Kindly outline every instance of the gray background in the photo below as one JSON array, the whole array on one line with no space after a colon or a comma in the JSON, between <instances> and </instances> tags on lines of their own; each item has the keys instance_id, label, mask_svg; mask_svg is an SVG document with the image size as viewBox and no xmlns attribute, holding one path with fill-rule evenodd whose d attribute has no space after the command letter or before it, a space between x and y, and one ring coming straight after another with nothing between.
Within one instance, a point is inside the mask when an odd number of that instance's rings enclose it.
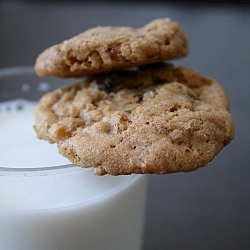
<instances>
[{"instance_id":1,"label":"gray background","mask_svg":"<svg viewBox=\"0 0 250 250\"><path fill-rule=\"evenodd\" d=\"M152 19L167 16L178 21L189 39L190 51L188 58L174 61L179 65L185 65L199 70L202 74L214 77L223 85L231 99L231 111L235 119L236 133L234 141L221 152L210 165L195 172L186 174L182 173L162 176L150 176L145 226L143 250L162 249L250 249L250 131L250 100L250 8L246 5L215 5L147 3L133 4L93 4L83 3L65 4L11 3L0 4L0 68L33 64L37 55L45 48L55 43L72 36L88 28L98 25L131 25L137 27L142 25Z\"/></svg>"}]
</instances>

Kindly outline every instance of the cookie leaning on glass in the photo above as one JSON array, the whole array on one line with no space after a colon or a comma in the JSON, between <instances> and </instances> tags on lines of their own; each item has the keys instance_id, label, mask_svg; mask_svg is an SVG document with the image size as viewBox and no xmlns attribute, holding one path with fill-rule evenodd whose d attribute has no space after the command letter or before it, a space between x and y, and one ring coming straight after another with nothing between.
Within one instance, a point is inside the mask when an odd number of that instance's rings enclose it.
<instances>
[{"instance_id":1,"label":"cookie leaning on glass","mask_svg":"<svg viewBox=\"0 0 250 250\"><path fill-rule=\"evenodd\" d=\"M97 175L109 174L114 175L138 173L155 173L159 174L192 171L209 163L223 147L233 139L234 127L232 118L228 111L229 101L222 87L212 79L200 76L196 71L183 67L176 68L169 64L159 63L109 73L90 76L76 84L62 88L47 94L40 100L36 110L35 129L40 139L45 139L52 143L57 143L59 152L75 164L82 167L92 167Z\"/></svg>"},{"instance_id":2,"label":"cookie leaning on glass","mask_svg":"<svg viewBox=\"0 0 250 250\"><path fill-rule=\"evenodd\" d=\"M44 96L40 101L36 110L36 123L35 128L39 137L58 144L59 152L75 164L82 167L93 167L96 174L102 175L107 173L113 175L137 173L156 173L161 174L182 171L191 171L209 163L214 157L233 137L233 125L232 118L227 109L229 105L228 100L223 90L218 83L211 79L199 76L197 72L186 68L175 68L170 65L161 64L157 67L131 70L90 77L74 85L59 89Z\"/></svg>"}]
</instances>

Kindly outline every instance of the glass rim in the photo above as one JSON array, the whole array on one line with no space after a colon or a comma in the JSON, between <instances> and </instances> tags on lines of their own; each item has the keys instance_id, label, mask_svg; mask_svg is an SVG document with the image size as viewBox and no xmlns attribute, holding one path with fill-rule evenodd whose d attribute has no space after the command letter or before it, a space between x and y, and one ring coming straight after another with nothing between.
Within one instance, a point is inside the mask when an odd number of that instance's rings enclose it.
<instances>
[{"instance_id":1,"label":"glass rim","mask_svg":"<svg viewBox=\"0 0 250 250\"><path fill-rule=\"evenodd\" d=\"M20 66L6 67L0 68L0 77L2 76L14 74L27 73L35 73L34 66L28 65L23 65L25 66Z\"/></svg>"},{"instance_id":2,"label":"glass rim","mask_svg":"<svg viewBox=\"0 0 250 250\"><path fill-rule=\"evenodd\" d=\"M87 170L90 168L82 168L78 167L73 164L65 164L63 165L59 165L42 167L34 168L36 167L31 168L19 167L10 167L0 166L0 177L5 176L11 176L15 177L22 176L30 177L41 176L46 174L50 174L50 176L53 171L55 175L60 173L64 175L65 171L72 169L72 172L76 171L78 168L78 171Z\"/></svg>"}]
</instances>

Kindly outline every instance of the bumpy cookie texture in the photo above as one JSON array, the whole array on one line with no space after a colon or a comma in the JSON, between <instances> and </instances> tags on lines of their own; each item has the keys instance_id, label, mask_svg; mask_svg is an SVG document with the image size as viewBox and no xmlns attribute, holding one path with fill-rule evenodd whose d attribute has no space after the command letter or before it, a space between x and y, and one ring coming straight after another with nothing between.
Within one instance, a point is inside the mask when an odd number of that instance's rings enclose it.
<instances>
[{"instance_id":1,"label":"bumpy cookie texture","mask_svg":"<svg viewBox=\"0 0 250 250\"><path fill-rule=\"evenodd\" d=\"M60 77L76 77L105 72L113 70L156 62L179 57L187 54L187 40L181 30L177 23L173 22L169 19L156 19L145 26L138 29L127 27L97 27L89 30L59 44L53 46L44 51L36 60L35 69L38 75L43 76L52 75Z\"/></svg>"},{"instance_id":2,"label":"bumpy cookie texture","mask_svg":"<svg viewBox=\"0 0 250 250\"><path fill-rule=\"evenodd\" d=\"M228 144L233 137L234 129L232 117L227 110L229 106L228 98L220 85L210 78L203 77L193 70L181 67L177 68L167 64L159 64L138 69L128 70L116 73L90 77L81 82L71 86L62 88L47 94L41 99L36 110L36 123L35 128L39 137L58 144L59 152L80 167L93 167L97 175L109 174L114 175L137 173L155 173L159 174L191 171L208 164L223 147Z\"/></svg>"}]
</instances>

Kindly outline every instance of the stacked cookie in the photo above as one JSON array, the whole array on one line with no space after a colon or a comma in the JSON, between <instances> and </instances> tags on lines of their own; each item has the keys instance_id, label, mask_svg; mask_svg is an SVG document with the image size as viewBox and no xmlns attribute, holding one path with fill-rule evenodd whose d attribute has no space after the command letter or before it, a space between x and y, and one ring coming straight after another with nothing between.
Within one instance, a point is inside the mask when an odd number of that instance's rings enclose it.
<instances>
[{"instance_id":1,"label":"stacked cookie","mask_svg":"<svg viewBox=\"0 0 250 250\"><path fill-rule=\"evenodd\" d=\"M223 147L233 139L234 127L232 118L228 111L229 101L222 87L213 79L201 76L196 71L183 67L175 67L162 61L187 55L187 41L178 24L168 19L157 19L139 29L135 29L127 27L99 27L91 29L44 51L37 59L35 67L37 74L41 76L52 75L60 77L87 77L73 85L61 88L47 94L41 98L36 109L35 129L39 138L47 140L52 143L57 143L59 152L73 163L82 167L92 167L97 175L111 174L116 175L138 173L155 173L160 174L192 171L209 163Z\"/></svg>"}]
</instances>

